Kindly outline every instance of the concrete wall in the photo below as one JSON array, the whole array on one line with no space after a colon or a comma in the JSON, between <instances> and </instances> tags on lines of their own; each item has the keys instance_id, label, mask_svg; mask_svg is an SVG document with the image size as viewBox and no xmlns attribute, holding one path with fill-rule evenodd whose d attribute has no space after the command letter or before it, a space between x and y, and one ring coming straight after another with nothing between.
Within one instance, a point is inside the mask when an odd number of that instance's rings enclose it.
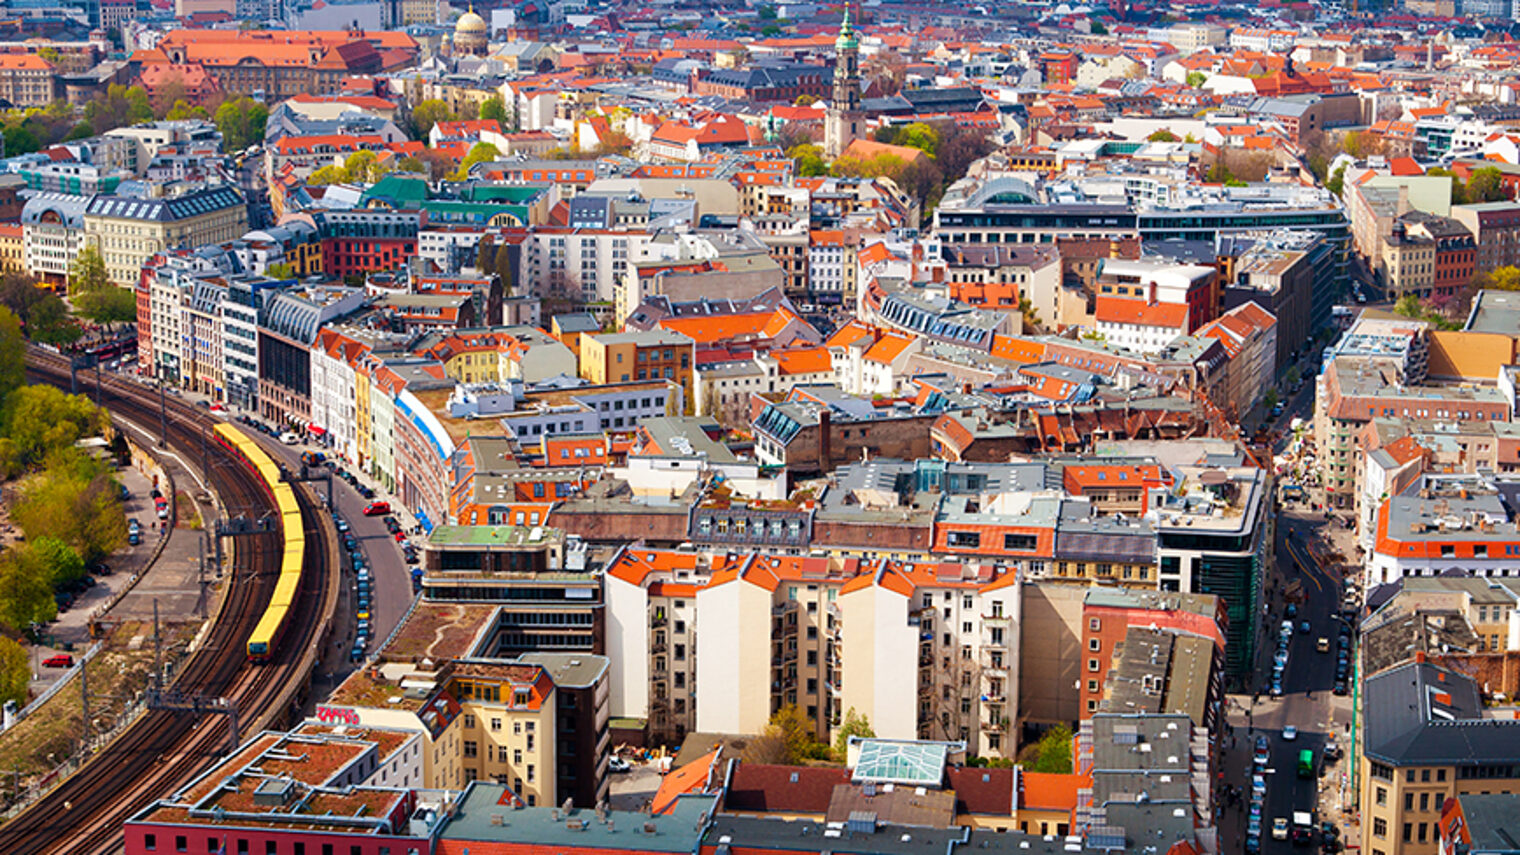
<instances>
[{"instance_id":1,"label":"concrete wall","mask_svg":"<svg viewBox=\"0 0 1520 855\"><path fill-rule=\"evenodd\" d=\"M1023 589L1022 620L1020 624L1019 671L1019 713L1023 722L1037 724L1071 723L1079 719L1083 654L1080 648L1082 605L1088 586L1053 582L1027 583Z\"/></svg>"}]
</instances>

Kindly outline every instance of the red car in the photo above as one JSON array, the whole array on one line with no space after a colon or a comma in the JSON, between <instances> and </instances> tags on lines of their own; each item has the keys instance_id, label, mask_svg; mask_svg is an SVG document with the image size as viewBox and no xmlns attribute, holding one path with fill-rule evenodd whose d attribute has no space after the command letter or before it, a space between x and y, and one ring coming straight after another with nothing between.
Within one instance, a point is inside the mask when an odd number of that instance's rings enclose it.
<instances>
[{"instance_id":1,"label":"red car","mask_svg":"<svg viewBox=\"0 0 1520 855\"><path fill-rule=\"evenodd\" d=\"M74 663L73 657L69 654L58 654L44 659L42 664L46 667L59 667L66 668L73 667Z\"/></svg>"},{"instance_id":2,"label":"red car","mask_svg":"<svg viewBox=\"0 0 1520 855\"><path fill-rule=\"evenodd\" d=\"M384 516L391 513L390 505L386 502L378 502L373 502L366 506L363 512L365 516Z\"/></svg>"}]
</instances>

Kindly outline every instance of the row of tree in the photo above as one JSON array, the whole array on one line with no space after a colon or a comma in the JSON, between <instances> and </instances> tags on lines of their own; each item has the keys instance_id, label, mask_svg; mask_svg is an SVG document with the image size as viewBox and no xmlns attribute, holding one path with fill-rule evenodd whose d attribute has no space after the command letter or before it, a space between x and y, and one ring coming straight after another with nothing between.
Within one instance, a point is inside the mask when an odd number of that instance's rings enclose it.
<instances>
[{"instance_id":1,"label":"row of tree","mask_svg":"<svg viewBox=\"0 0 1520 855\"><path fill-rule=\"evenodd\" d=\"M990 153L994 146L984 129L964 127L953 122L916 123L879 128L875 135L876 141L916 149L927 155L927 159L915 158L910 161L890 153L879 153L867 158L848 156L828 162L821 147L805 134L788 135L781 141L788 154L796 163L798 174L805 176L835 175L844 177L889 178L919 203L926 218L948 187L964 176L972 163Z\"/></svg>"},{"instance_id":2,"label":"row of tree","mask_svg":"<svg viewBox=\"0 0 1520 855\"><path fill-rule=\"evenodd\" d=\"M56 617L55 592L82 579L88 566L119 549L125 537L118 485L106 463L75 447L78 440L103 433L107 425L105 413L83 396L68 395L52 385L25 385L25 348L21 320L10 308L0 306L0 475L7 480L10 517L25 535L25 540L0 553L0 700L26 701L29 676L26 649L16 640L32 626Z\"/></svg>"},{"instance_id":3,"label":"row of tree","mask_svg":"<svg viewBox=\"0 0 1520 855\"><path fill-rule=\"evenodd\" d=\"M225 150L240 150L262 140L269 110L263 104L246 97L241 97L193 105L182 82L171 81L158 89L152 99L143 87L113 84L81 109L64 100L54 101L45 107L6 111L0 121L0 130L6 155L11 156L38 151L58 143L91 137L117 128L159 119L207 119L214 122L223 135Z\"/></svg>"}]
</instances>

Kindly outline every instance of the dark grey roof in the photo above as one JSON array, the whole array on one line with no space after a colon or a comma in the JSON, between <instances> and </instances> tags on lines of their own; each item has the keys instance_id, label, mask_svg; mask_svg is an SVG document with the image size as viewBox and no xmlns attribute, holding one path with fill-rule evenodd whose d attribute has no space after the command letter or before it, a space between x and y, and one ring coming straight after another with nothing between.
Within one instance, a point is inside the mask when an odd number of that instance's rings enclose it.
<instances>
[{"instance_id":1,"label":"dark grey roof","mask_svg":"<svg viewBox=\"0 0 1520 855\"><path fill-rule=\"evenodd\" d=\"M1470 839L1470 849L1464 850L1474 855L1507 855L1520 852L1520 794L1465 794L1458 796Z\"/></svg>"},{"instance_id":2,"label":"dark grey roof","mask_svg":"<svg viewBox=\"0 0 1520 855\"><path fill-rule=\"evenodd\" d=\"M817 77L822 85L831 84L833 77L833 69L824 66L798 63L750 65L740 68L714 70L708 78L708 83L752 89L796 86L804 77Z\"/></svg>"},{"instance_id":3,"label":"dark grey roof","mask_svg":"<svg viewBox=\"0 0 1520 855\"><path fill-rule=\"evenodd\" d=\"M984 96L980 89L969 87L957 88L927 88L903 90L900 94L918 110L965 112L973 111L981 106L984 100Z\"/></svg>"},{"instance_id":4,"label":"dark grey roof","mask_svg":"<svg viewBox=\"0 0 1520 855\"><path fill-rule=\"evenodd\" d=\"M85 212L86 216L95 216L146 221L172 222L243 205L244 199L236 189L223 185L200 190L180 196L165 198L139 198L115 195L102 195L92 198Z\"/></svg>"},{"instance_id":5,"label":"dark grey roof","mask_svg":"<svg viewBox=\"0 0 1520 855\"><path fill-rule=\"evenodd\" d=\"M1476 686L1469 677L1427 662L1416 662L1375 675L1367 680L1364 687L1365 753L1370 758L1396 766L1417 766L1520 763L1520 721L1481 719L1482 705Z\"/></svg>"}]
</instances>

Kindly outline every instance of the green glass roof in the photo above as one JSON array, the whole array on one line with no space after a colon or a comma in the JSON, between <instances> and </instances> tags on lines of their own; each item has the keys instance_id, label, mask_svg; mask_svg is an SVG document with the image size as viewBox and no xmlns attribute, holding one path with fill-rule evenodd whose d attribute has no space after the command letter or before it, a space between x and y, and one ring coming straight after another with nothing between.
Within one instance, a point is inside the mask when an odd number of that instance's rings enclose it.
<instances>
[{"instance_id":1,"label":"green glass roof","mask_svg":"<svg viewBox=\"0 0 1520 855\"><path fill-rule=\"evenodd\" d=\"M938 787L942 784L949 747L947 743L937 742L903 741L865 739L860 742L859 753L852 779L856 782L890 783L915 786Z\"/></svg>"}]
</instances>

